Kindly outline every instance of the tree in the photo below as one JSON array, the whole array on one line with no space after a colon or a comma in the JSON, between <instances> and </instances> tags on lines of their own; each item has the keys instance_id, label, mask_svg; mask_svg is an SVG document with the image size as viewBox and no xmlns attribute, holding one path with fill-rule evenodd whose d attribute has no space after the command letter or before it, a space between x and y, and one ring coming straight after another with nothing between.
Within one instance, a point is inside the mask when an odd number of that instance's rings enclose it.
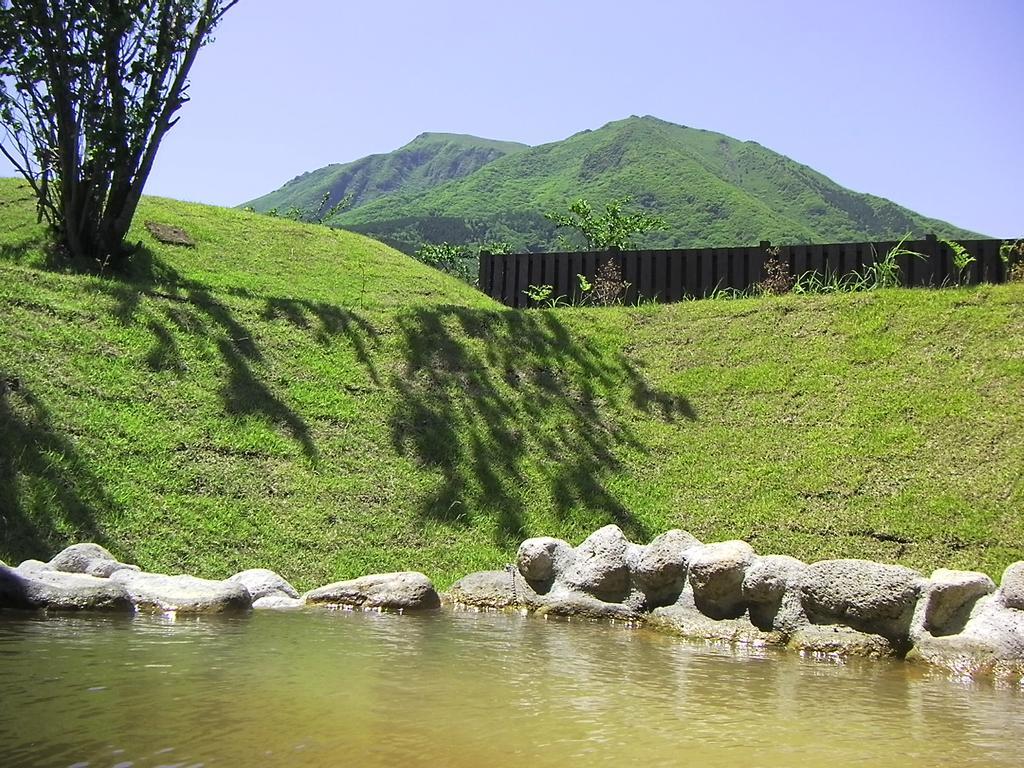
<instances>
[{"instance_id":1,"label":"tree","mask_svg":"<svg viewBox=\"0 0 1024 768\"><path fill-rule=\"evenodd\" d=\"M0 149L36 194L39 220L49 224L61 249L68 257L117 266L129 256L124 241L163 137L178 121L177 112L188 99L188 74L197 54L223 16L239 0L0 0L0 122L7 133L0 141Z\"/></svg>"},{"instance_id":2,"label":"tree","mask_svg":"<svg viewBox=\"0 0 1024 768\"><path fill-rule=\"evenodd\" d=\"M633 246L632 236L655 230L663 230L667 227L661 218L644 212L626 214L622 212L622 207L630 202L630 197L623 197L607 203L604 214L596 215L588 201L579 198L570 205L569 214L547 213L545 217L561 227L567 227L575 229L584 236L591 250L627 249Z\"/></svg>"}]
</instances>

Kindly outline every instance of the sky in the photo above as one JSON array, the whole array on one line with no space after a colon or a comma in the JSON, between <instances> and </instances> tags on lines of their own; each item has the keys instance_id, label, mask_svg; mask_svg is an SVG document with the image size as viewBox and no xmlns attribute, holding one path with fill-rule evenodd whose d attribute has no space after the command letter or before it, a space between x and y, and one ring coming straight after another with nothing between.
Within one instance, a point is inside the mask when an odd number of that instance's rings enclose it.
<instances>
[{"instance_id":1,"label":"sky","mask_svg":"<svg viewBox=\"0 0 1024 768\"><path fill-rule=\"evenodd\" d=\"M334 0L242 0L227 16L192 68L191 102L182 109L180 122L165 139L146 193L232 206L271 191L304 171L398 148L425 131L455 132L537 145L632 115L647 115L756 142L814 168L850 189L881 195L914 210L990 236L1024 236L1024 0L760 1L590 2L401 2L345 3Z\"/></svg>"}]
</instances>

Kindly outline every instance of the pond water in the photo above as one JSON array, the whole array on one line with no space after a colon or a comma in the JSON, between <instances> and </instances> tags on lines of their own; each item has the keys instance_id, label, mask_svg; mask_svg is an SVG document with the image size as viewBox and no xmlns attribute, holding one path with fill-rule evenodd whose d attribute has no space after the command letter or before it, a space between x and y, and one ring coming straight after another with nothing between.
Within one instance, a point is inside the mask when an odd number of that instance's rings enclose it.
<instances>
[{"instance_id":1,"label":"pond water","mask_svg":"<svg viewBox=\"0 0 1024 768\"><path fill-rule=\"evenodd\" d=\"M788 766L1018 766L1024 763L1024 692L1019 688L951 680L943 674L901 663L863 662L846 664L709 647L622 626L504 614L444 611L417 616L337 611L259 612L230 618L102 617L32 618L0 615L0 766L207 766L484 766Z\"/></svg>"}]
</instances>

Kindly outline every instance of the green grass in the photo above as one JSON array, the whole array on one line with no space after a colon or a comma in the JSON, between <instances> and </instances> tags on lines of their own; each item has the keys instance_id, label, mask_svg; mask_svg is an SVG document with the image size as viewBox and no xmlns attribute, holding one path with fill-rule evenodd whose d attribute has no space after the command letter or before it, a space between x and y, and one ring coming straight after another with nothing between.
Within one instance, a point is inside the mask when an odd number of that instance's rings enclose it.
<instances>
[{"instance_id":1,"label":"green grass","mask_svg":"<svg viewBox=\"0 0 1024 768\"><path fill-rule=\"evenodd\" d=\"M683 527L704 540L745 538L759 551L789 553L808 560L842 556L866 557L920 567L981 568L994 576L1024 553L1024 285L698 302L631 308L514 312L397 252L359 236L240 212L154 199L145 199L133 237L145 246L132 280L91 277L50 270L24 189L5 181L0 186L0 377L18 377L22 387L0 399L0 559L47 558L70 541L95 540L146 568L220 577L253 565L273 568L303 587L370 572L414 567L445 586L463 573L508 562L522 537L550 534L576 541L604 523L615 522L640 542L670 527ZM158 245L140 225L146 218L184 227L198 240L195 250Z\"/></svg>"}]
</instances>

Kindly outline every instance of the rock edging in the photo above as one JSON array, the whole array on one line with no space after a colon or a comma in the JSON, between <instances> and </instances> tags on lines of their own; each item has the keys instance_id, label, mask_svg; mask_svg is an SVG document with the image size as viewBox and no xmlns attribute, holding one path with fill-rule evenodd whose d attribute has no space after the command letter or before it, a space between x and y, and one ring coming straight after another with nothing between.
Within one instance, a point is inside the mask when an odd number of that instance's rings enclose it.
<instances>
[{"instance_id":1,"label":"rock edging","mask_svg":"<svg viewBox=\"0 0 1024 768\"><path fill-rule=\"evenodd\" d=\"M327 585L301 595L286 579L268 569L248 569L223 580L203 579L188 575L172 575L142 572L137 566L119 562L108 550L95 543L80 543L67 547L47 562L27 559L14 569L0 562L0 609L62 611L80 611L165 612L203 614L265 609L286 610L312 605L402 611L438 608L440 603L439 595L429 579L419 572L376 574Z\"/></svg>"},{"instance_id":2,"label":"rock edging","mask_svg":"<svg viewBox=\"0 0 1024 768\"><path fill-rule=\"evenodd\" d=\"M855 559L829 560L808 564L784 555L760 555L742 540L703 544L686 531L670 530L643 546L628 541L618 526L608 525L594 532L577 547L550 537L529 538L520 545L515 563L504 570L470 574L452 585L446 598L454 603L480 608L519 608L538 612L630 620L681 636L730 643L776 646L814 655L905 658L946 667L962 673L990 672L1024 677L1024 560L1007 567L999 587L984 573L940 569L928 576L906 567Z\"/></svg>"}]
</instances>

